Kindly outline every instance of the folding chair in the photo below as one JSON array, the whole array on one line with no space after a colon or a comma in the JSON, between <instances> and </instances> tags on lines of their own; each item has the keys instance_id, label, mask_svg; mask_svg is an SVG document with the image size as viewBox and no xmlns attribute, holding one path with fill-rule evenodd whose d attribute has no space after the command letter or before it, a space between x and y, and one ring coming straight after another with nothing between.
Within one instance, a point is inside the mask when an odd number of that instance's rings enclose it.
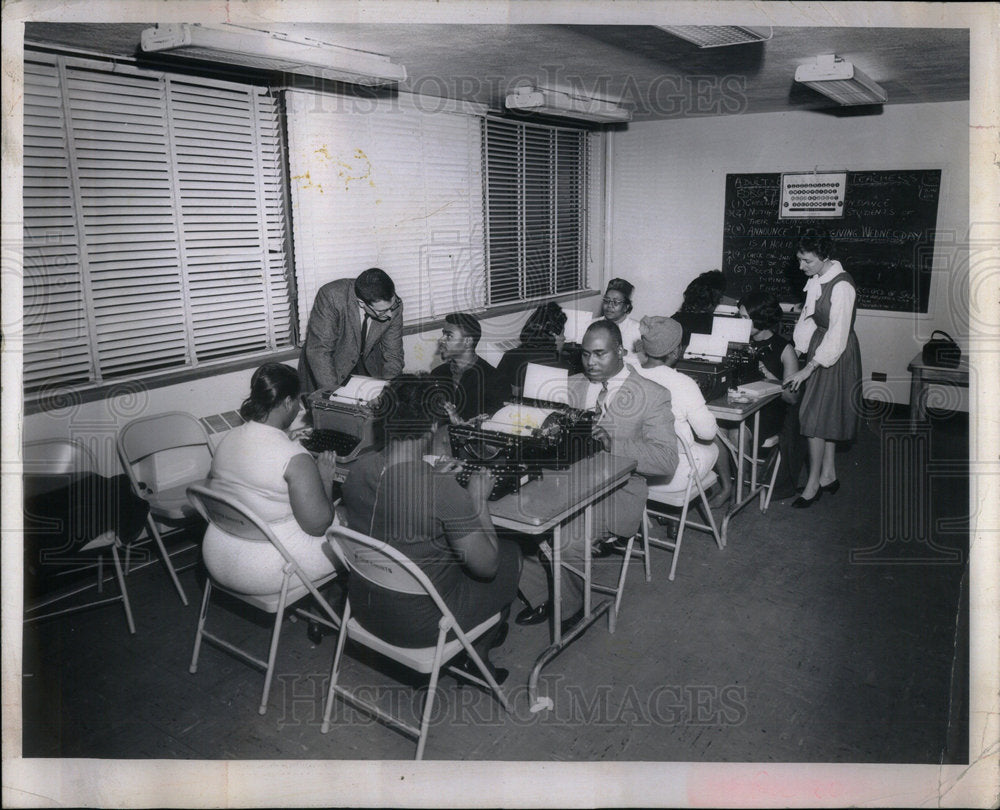
<instances>
[{"instance_id":1,"label":"folding chair","mask_svg":"<svg viewBox=\"0 0 1000 810\"><path fill-rule=\"evenodd\" d=\"M204 519L226 533L239 538L250 544L271 543L285 561L281 586L277 593L261 595L245 594L214 582L212 572L208 570L190 668L190 673L196 673L202 639L228 652L248 664L264 670L265 677L259 712L265 715L285 610L310 593L329 617L329 621L319 616L306 613L310 618L334 629L340 628L340 618L317 590L337 576L335 571L315 581L304 576L298 563L262 520L249 509L235 499L198 485L188 487L187 493L193 506ZM267 613L275 615L267 662L204 629L213 587Z\"/></svg>"},{"instance_id":2,"label":"folding chair","mask_svg":"<svg viewBox=\"0 0 1000 810\"><path fill-rule=\"evenodd\" d=\"M706 493L717 481L717 476L712 467L703 475L699 476L694 455L689 444L683 436L678 436L678 444L681 451L688 459L689 474L683 488L679 488L676 479L665 485L653 485L649 487L646 506L643 516L643 551L646 580L651 581L651 571L649 545L674 551L668 579L674 580L684 533L686 526L711 533L721 551L723 547L722 538L715 523ZM650 537L649 518L651 514L678 522L676 538L671 541ZM708 525L689 520L689 505L696 498L700 498L703 513L707 516ZM680 516L665 512L656 507L662 505L681 508Z\"/></svg>"},{"instance_id":3,"label":"folding chair","mask_svg":"<svg viewBox=\"0 0 1000 810\"><path fill-rule=\"evenodd\" d=\"M463 631L434 586L420 568L403 554L387 544L341 526L332 526L327 533L328 541L354 577L358 576L384 589L399 593L429 596L441 613L437 642L434 646L419 648L400 647L387 642L365 629L350 613L350 599L346 603L333 663L321 731L328 733L334 696L417 739L416 760L422 760L441 666L464 650L484 677L480 680L454 667L448 667L449 672L484 687L489 687L506 712L510 713L510 707L500 687L472 646L473 642L499 622L499 612L468 631ZM417 672L431 675L419 728L385 711L381 707L341 686L338 681L344 648L347 638ZM455 638L448 640L449 633L454 633Z\"/></svg>"},{"instance_id":4,"label":"folding chair","mask_svg":"<svg viewBox=\"0 0 1000 810\"><path fill-rule=\"evenodd\" d=\"M24 622L28 623L120 601L122 602L130 634L136 633L129 599L118 551L122 544L114 530L106 530L73 552L94 552L98 553L96 586L99 592L103 590L103 551L109 550L115 566L115 573L120 591L119 595L44 613L45 609L95 586L89 584L66 592L61 592L40 599L32 605L24 605ZM97 464L93 453L81 442L68 439L50 439L23 443L24 473L30 475L65 477L67 483L74 474L97 472Z\"/></svg>"},{"instance_id":5,"label":"folding chair","mask_svg":"<svg viewBox=\"0 0 1000 810\"><path fill-rule=\"evenodd\" d=\"M190 522L197 516L188 501L186 491L189 485L205 483L210 470L213 452L207 433L200 421L190 414L182 412L170 412L136 419L123 426L117 435L117 448L121 463L137 495L149 502L150 512L147 520L148 532L156 544L168 573L184 605L189 603L164 545L157 521L173 524ZM126 555L126 571L129 570L129 549Z\"/></svg>"}]
</instances>

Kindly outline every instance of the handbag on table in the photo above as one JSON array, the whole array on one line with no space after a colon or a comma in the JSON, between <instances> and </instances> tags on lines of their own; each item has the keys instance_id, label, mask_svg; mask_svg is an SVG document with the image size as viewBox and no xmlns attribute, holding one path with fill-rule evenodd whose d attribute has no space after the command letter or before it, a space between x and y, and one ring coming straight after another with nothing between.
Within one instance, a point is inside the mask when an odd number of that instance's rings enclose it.
<instances>
[{"instance_id":1,"label":"handbag on table","mask_svg":"<svg viewBox=\"0 0 1000 810\"><path fill-rule=\"evenodd\" d=\"M924 364L934 366L953 369L959 366L961 358L961 350L957 343L945 332L941 330L934 330L929 341L923 346L922 359ZM943 337L935 337L939 334Z\"/></svg>"}]
</instances>

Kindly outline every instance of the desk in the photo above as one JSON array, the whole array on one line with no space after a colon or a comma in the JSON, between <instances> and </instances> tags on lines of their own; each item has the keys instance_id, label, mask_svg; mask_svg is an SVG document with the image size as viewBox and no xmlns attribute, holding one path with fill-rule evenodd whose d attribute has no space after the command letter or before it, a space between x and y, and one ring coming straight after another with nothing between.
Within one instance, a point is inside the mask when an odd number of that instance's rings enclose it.
<instances>
[{"instance_id":1,"label":"desk","mask_svg":"<svg viewBox=\"0 0 1000 810\"><path fill-rule=\"evenodd\" d=\"M929 383L944 383L969 388L969 368L967 358L962 358L958 367L953 369L925 364L921 352L916 355L909 364L908 369L911 373L910 404L910 431L915 432L919 425L927 421L927 387Z\"/></svg>"},{"instance_id":2,"label":"desk","mask_svg":"<svg viewBox=\"0 0 1000 810\"><path fill-rule=\"evenodd\" d=\"M554 707L551 698L537 696L537 685L542 668L604 613L608 612L610 632L614 630L614 612L609 610L613 602L609 598L593 607L591 603L591 557L589 545L592 538L592 505L606 495L624 484L636 467L636 461L602 452L589 458L580 460L563 471L545 471L542 478L529 482L518 492L489 503L489 511L496 526L536 536L552 531L553 594L552 599L554 619L553 642L538 657L529 678L529 704L533 713ZM587 545L584 556L584 617L563 638L561 630L561 580L563 564L561 558L561 527L582 511L584 515L584 533Z\"/></svg>"},{"instance_id":3,"label":"desk","mask_svg":"<svg viewBox=\"0 0 1000 810\"><path fill-rule=\"evenodd\" d=\"M759 415L762 408L782 395L777 392L746 403L730 403L725 395L708 403L709 410L720 420L739 422L738 448L734 448L725 437L720 436L732 455L737 466L736 481L736 496L733 504L727 511L722 522L720 532L723 548L726 544L728 525L732 517L757 496L761 496L761 511L764 511L764 483L757 481L757 454L759 423ZM748 493L744 496L744 463L746 459L747 421L752 416L753 422L750 445L751 479Z\"/></svg>"}]
</instances>

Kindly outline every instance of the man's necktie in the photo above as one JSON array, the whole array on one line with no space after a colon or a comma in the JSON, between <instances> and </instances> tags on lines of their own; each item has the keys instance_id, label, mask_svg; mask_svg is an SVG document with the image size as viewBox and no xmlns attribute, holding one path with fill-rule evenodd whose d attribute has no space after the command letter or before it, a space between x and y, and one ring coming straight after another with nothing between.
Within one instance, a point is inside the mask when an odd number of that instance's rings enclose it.
<instances>
[{"instance_id":1,"label":"man's necktie","mask_svg":"<svg viewBox=\"0 0 1000 810\"><path fill-rule=\"evenodd\" d=\"M361 355L363 358L370 318L367 313L364 315L360 337L360 345Z\"/></svg>"},{"instance_id":2,"label":"man's necktie","mask_svg":"<svg viewBox=\"0 0 1000 810\"><path fill-rule=\"evenodd\" d=\"M601 383L601 390L598 394L596 403L596 407L598 418L604 415L606 402L608 395L608 384L606 380Z\"/></svg>"}]
</instances>

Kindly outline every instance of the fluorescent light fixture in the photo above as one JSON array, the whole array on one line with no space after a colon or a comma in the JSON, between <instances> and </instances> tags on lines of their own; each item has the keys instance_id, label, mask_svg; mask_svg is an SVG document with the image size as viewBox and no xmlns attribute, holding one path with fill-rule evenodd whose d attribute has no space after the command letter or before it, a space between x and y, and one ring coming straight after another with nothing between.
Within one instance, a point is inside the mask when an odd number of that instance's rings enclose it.
<instances>
[{"instance_id":1,"label":"fluorescent light fixture","mask_svg":"<svg viewBox=\"0 0 1000 810\"><path fill-rule=\"evenodd\" d=\"M769 40L773 34L773 27L725 26L656 26L660 29L694 44L701 48L710 48L736 45Z\"/></svg>"},{"instance_id":2,"label":"fluorescent light fixture","mask_svg":"<svg viewBox=\"0 0 1000 810\"><path fill-rule=\"evenodd\" d=\"M184 23L180 24L160 24L141 32L141 49L146 52L166 52L187 58L245 66L259 69L308 75L326 79L372 86L402 82L406 77L405 67L394 63L386 56L336 46L306 38L292 39L276 33L235 26L212 26Z\"/></svg>"},{"instance_id":3,"label":"fluorescent light fixture","mask_svg":"<svg viewBox=\"0 0 1000 810\"><path fill-rule=\"evenodd\" d=\"M631 111L609 101L591 98L550 89L523 86L516 88L515 92L506 96L505 105L508 110L538 113L578 120L606 123L625 122L630 121L632 117Z\"/></svg>"},{"instance_id":4,"label":"fluorescent light fixture","mask_svg":"<svg viewBox=\"0 0 1000 810\"><path fill-rule=\"evenodd\" d=\"M831 98L841 105L881 104L887 101L887 94L885 90L851 63L840 58L833 54L824 54L816 57L814 62L799 66L795 73L795 80Z\"/></svg>"}]
</instances>

